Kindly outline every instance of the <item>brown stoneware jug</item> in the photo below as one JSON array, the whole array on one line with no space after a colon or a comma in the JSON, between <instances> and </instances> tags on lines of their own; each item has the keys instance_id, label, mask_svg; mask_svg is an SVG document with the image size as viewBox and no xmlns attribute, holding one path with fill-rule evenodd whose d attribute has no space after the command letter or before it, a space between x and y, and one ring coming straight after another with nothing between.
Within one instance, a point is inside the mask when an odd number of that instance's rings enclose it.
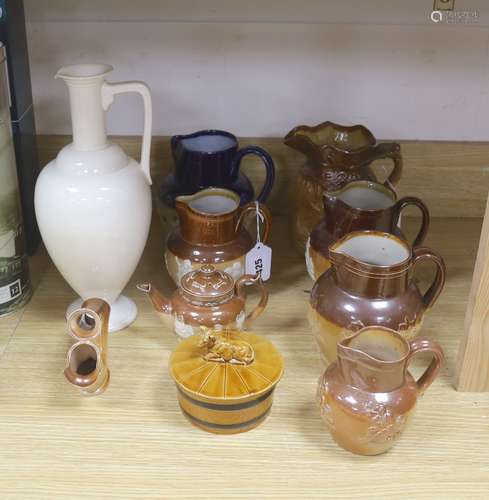
<instances>
[{"instance_id":1,"label":"brown stoneware jug","mask_svg":"<svg viewBox=\"0 0 489 500\"><path fill-rule=\"evenodd\" d=\"M144 283L137 285L138 289L148 294L155 309L167 326L171 327L179 338L185 338L200 332L202 326L217 329L223 329L228 328L240 330L247 328L265 309L268 299L268 293L263 282L259 276L243 275L235 282L229 274L216 269L211 265L206 264L199 269L186 274L182 279L179 287L170 298L165 297L159 290L149 283ZM246 298L245 287L249 285L257 285L260 290L261 297L259 302L251 312L245 313Z\"/></svg>"},{"instance_id":2,"label":"brown stoneware jug","mask_svg":"<svg viewBox=\"0 0 489 500\"><path fill-rule=\"evenodd\" d=\"M377 455L389 450L399 438L409 423L413 415L417 400L433 382L444 362L444 355L440 346L435 342L422 337L408 341L395 331L380 327L366 327L338 344L338 360L332 363L319 380L317 395L317 400L322 417L333 438L342 448L360 455ZM433 356L432 361L421 377L416 381L408 371L409 364L414 356L422 352L430 352Z\"/></svg>"},{"instance_id":3,"label":"brown stoneware jug","mask_svg":"<svg viewBox=\"0 0 489 500\"><path fill-rule=\"evenodd\" d=\"M386 185L396 185L402 174L402 158L399 143L379 143L370 131L362 125L344 126L327 121L316 126L299 126L290 131L284 139L285 144L305 155L307 160L300 171L298 180L294 187L296 205L293 215L293 229L294 243L302 255L305 249L306 241L315 225L320 221L323 215L323 192L328 191L336 191L349 182L356 180L378 180L370 165L373 161L387 158L393 161L393 168L385 181Z\"/></svg>"},{"instance_id":4,"label":"brown stoneware jug","mask_svg":"<svg viewBox=\"0 0 489 500\"><path fill-rule=\"evenodd\" d=\"M340 238L353 231L366 230L375 230L392 233L404 237L400 227L401 213L407 206L417 206L421 212L422 218L418 233L414 239L412 246L419 246L424 240L428 230L430 218L428 208L418 197L404 197L398 200L396 194L391 188L372 181L353 181L337 191L325 192L324 197L324 217L313 229L306 245L305 259L308 272L313 280L317 279L320 275L330 267L329 256L329 246Z\"/></svg>"},{"instance_id":5,"label":"brown stoneware jug","mask_svg":"<svg viewBox=\"0 0 489 500\"><path fill-rule=\"evenodd\" d=\"M235 281L245 273L245 260L247 252L252 249L255 243L243 224L246 215L255 214L258 206L258 211L263 223L263 233L260 239L265 243L268 238L271 220L271 216L266 206L257 202L251 202L240 208L240 197L232 191L219 188L207 188L193 195L176 197L175 207L181 224L171 232L168 238L165 259L167 269L174 282L178 285L185 274L206 264L211 264L216 268L224 271L232 276Z\"/></svg>"},{"instance_id":6,"label":"brown stoneware jug","mask_svg":"<svg viewBox=\"0 0 489 500\"><path fill-rule=\"evenodd\" d=\"M434 251L424 247L412 247L405 241L391 234L373 231L351 232L329 247L331 266L314 284L310 298L309 319L313 334L318 344L321 357L326 365L336 359L336 344L364 326L384 326L400 332L405 338L412 338L419 332L426 311L430 309L437 299L443 287L445 279L445 267L443 259ZM414 280L414 271L419 261L432 261L436 267L436 273L432 283L423 295Z\"/></svg>"}]
</instances>

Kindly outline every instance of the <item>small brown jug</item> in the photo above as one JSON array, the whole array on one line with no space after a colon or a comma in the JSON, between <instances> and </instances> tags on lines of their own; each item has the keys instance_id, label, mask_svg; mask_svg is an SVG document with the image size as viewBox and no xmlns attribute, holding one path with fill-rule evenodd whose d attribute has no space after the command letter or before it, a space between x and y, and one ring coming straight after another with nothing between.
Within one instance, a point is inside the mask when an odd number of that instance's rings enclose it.
<instances>
[{"instance_id":1,"label":"small brown jug","mask_svg":"<svg viewBox=\"0 0 489 500\"><path fill-rule=\"evenodd\" d=\"M165 323L172 328L178 337L186 338L200 332L200 327L223 329L229 328L240 330L248 327L265 309L268 299L268 292L263 282L259 276L243 275L235 282L229 274L215 269L212 265L205 265L199 269L186 274L182 279L179 287L170 298L166 298L159 290L149 283L144 283L137 285L138 289L148 294L155 309ZM246 314L245 309L246 298L245 289L247 285L256 285L260 288L261 297L259 302L252 311Z\"/></svg>"},{"instance_id":2,"label":"small brown jug","mask_svg":"<svg viewBox=\"0 0 489 500\"><path fill-rule=\"evenodd\" d=\"M342 448L360 455L377 455L389 450L401 435L410 421L418 399L433 382L444 362L444 355L440 346L435 342L421 337L408 342L398 333L390 329L379 327L367 327L348 338L342 340L338 345L338 360L331 364L319 381L317 395L317 400L321 414L333 438ZM433 359L421 377L416 382L408 370L408 366L413 357L420 352L429 352L433 354Z\"/></svg>"},{"instance_id":3,"label":"small brown jug","mask_svg":"<svg viewBox=\"0 0 489 500\"><path fill-rule=\"evenodd\" d=\"M430 309L437 299L443 287L445 279L445 267L443 259L436 252L424 247L411 248L407 242L391 234L374 231L361 231L350 233L329 247L331 266L314 284L310 298L309 319L313 334L318 344L321 356L326 365L335 360L337 343L365 326L384 326L400 332L407 338L412 338L420 331L425 312ZM436 273L433 282L423 295L414 281L414 272L416 264L421 261L432 261L436 266Z\"/></svg>"},{"instance_id":4,"label":"small brown jug","mask_svg":"<svg viewBox=\"0 0 489 500\"><path fill-rule=\"evenodd\" d=\"M344 126L327 121L316 126L299 126L290 131L284 139L284 144L306 155L307 161L300 171L298 181L294 186L296 205L294 212L293 229L294 241L298 250L303 256L307 239L315 225L320 222L323 214L323 192L328 191L336 191L349 182L356 180L369 180L376 181L377 179L370 165L375 160L390 158L393 162L393 168L385 182L386 185L396 185L402 174L402 158L399 143L379 143L370 131L362 125Z\"/></svg>"},{"instance_id":5,"label":"small brown jug","mask_svg":"<svg viewBox=\"0 0 489 500\"><path fill-rule=\"evenodd\" d=\"M306 265L309 274L314 281L330 267L329 254L329 246L340 238L353 231L366 230L374 230L392 233L404 237L399 226L402 212L407 207L411 205L418 207L421 212L422 218L418 233L411 246L419 246L424 240L428 231L430 218L428 208L419 198L409 196L397 200L397 195L391 188L372 181L352 181L337 191L324 193L324 217L314 228L306 245Z\"/></svg>"},{"instance_id":6,"label":"small brown jug","mask_svg":"<svg viewBox=\"0 0 489 500\"><path fill-rule=\"evenodd\" d=\"M211 264L229 274L236 280L244 274L246 253L254 247L254 242L243 224L246 215L256 213L258 203L258 211L263 223L263 234L261 238L265 244L268 238L271 220L271 215L265 205L253 201L240 208L240 197L232 191L219 188L207 188L193 195L176 197L175 207L181 224L171 232L168 238L165 259L167 269L174 282L178 285L185 274L206 264Z\"/></svg>"}]
</instances>

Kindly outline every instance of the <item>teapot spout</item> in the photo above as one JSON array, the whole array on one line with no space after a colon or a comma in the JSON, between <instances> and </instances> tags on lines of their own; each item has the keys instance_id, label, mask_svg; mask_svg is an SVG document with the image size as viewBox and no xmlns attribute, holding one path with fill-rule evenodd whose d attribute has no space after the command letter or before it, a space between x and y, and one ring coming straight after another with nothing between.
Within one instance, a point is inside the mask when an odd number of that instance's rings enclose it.
<instances>
[{"instance_id":1,"label":"teapot spout","mask_svg":"<svg viewBox=\"0 0 489 500\"><path fill-rule=\"evenodd\" d=\"M156 312L160 315L164 315L166 320L166 315L170 315L172 311L172 307L170 299L163 295L161 291L152 284L150 283L141 283L136 285L139 290L147 294Z\"/></svg>"},{"instance_id":2,"label":"teapot spout","mask_svg":"<svg viewBox=\"0 0 489 500\"><path fill-rule=\"evenodd\" d=\"M70 335L77 340L68 350L64 372L67 381L84 395L98 395L105 391L109 383L110 374L107 362L107 354L108 326L110 310L110 305L101 299L89 299L83 303L81 308L73 312L68 319L68 328Z\"/></svg>"}]
</instances>

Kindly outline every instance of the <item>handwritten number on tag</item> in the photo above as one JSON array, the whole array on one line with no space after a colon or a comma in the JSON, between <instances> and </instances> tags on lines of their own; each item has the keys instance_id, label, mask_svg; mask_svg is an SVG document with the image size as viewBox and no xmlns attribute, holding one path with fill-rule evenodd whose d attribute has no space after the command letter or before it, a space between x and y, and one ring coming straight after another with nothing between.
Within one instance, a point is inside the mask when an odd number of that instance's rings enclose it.
<instances>
[{"instance_id":1,"label":"handwritten number on tag","mask_svg":"<svg viewBox=\"0 0 489 500\"><path fill-rule=\"evenodd\" d=\"M246 266L245 270L246 274L250 274L255 275L260 273L262 280L266 281L270 278L271 270L271 256L272 252L271 248L262 243L258 243L246 254Z\"/></svg>"}]
</instances>

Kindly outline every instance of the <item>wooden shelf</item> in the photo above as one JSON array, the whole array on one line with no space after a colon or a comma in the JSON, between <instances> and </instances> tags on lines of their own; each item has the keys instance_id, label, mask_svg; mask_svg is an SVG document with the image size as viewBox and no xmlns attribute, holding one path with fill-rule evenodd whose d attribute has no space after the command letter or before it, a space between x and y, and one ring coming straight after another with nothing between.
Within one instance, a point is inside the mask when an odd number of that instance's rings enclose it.
<instances>
[{"instance_id":1,"label":"wooden shelf","mask_svg":"<svg viewBox=\"0 0 489 500\"><path fill-rule=\"evenodd\" d=\"M83 399L66 383L62 374L66 351L71 343L64 321L64 310L74 295L44 253L31 259L36 286L34 297L24 310L0 321L0 439L1 445L0 488L2 498L116 498L173 498L180 497L219 498L249 497L340 498L486 498L489 485L487 466L489 399L486 394L457 393L452 386L458 346L463 332L463 322L482 219L434 218L426 244L440 251L447 261L448 281L440 299L426 319L422 333L440 341L446 352L447 364L439 378L420 401L412 426L389 453L376 457L357 457L338 448L327 433L315 405L316 382L320 372L319 358L305 315L308 291L312 284L306 274L303 260L295 254L289 241L287 218L275 217L272 238L274 257L269 306L253 330L270 338L285 356L285 376L278 386L271 416L260 428L238 436L213 436L191 426L179 412L174 385L167 371L168 356L176 345L176 338L164 328L148 303L135 289L137 281L150 279L172 291L164 269L161 237L155 216L150 242L126 293L136 300L140 316L131 328L109 337L110 386L103 396ZM426 360L419 360L413 371L418 372Z\"/></svg>"}]
</instances>

